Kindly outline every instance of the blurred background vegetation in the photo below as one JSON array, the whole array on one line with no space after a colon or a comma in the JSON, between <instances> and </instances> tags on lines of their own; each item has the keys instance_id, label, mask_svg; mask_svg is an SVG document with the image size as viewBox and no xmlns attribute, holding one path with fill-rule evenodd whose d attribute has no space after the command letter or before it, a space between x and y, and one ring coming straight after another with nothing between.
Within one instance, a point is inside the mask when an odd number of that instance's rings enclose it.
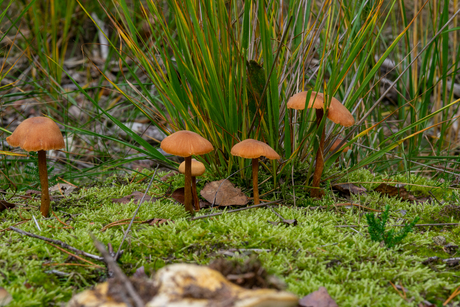
<instances>
[{"instance_id":1,"label":"blurred background vegetation","mask_svg":"<svg viewBox=\"0 0 460 307\"><path fill-rule=\"evenodd\" d=\"M333 180L361 167L392 174L419 174L450 181L457 186L459 155L459 117L460 77L457 73L460 48L458 42L459 1L439 0L417 1L388 0L348 1L271 1L187 0L181 1L129 0L106 1L44 0L0 0L0 158L0 189L27 189L35 184L32 168L36 157L10 147L5 140L18 124L27 117L42 115L50 116L61 126L66 142L66 149L49 153L54 168L51 174L56 181L65 180L76 184L113 173L153 168L157 162L168 168L177 167L159 149L159 141L171 132L185 129L197 132L210 141L216 149L215 154L199 157L213 175L223 177L250 163L230 156L230 149L237 142L247 138L259 139L269 144L283 157L280 161L263 163L264 170L275 186L280 179L290 182L295 170L305 167L298 185L309 184L318 140L312 112L287 110L286 103L290 96L301 91L310 90L328 93L341 101L354 115L357 124L345 129L325 120L327 161L329 171L322 181ZM339 138L352 147L346 154L331 151L331 144ZM239 180L249 180L249 168Z\"/></svg>"}]
</instances>

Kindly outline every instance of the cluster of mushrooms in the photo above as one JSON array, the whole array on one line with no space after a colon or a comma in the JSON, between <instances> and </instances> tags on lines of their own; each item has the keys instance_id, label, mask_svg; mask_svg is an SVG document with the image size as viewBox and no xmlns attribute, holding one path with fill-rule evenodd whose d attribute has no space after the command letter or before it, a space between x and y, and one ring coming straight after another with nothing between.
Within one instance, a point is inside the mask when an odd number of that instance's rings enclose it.
<instances>
[{"instance_id":1,"label":"cluster of mushrooms","mask_svg":"<svg viewBox=\"0 0 460 307\"><path fill-rule=\"evenodd\" d=\"M9 144L14 147L18 146L27 151L38 152L38 165L42 191L40 211L45 218L49 215L50 201L48 189L48 180L46 162L46 151L60 149L65 147L63 136L55 122L46 117L35 117L24 120L16 129L13 134L6 139ZM185 175L184 200L185 209L192 214L200 209L196 188L196 177L202 175L205 171L204 164L191 158L195 155L202 155L215 150L210 142L194 132L188 131L177 131L164 139L161 143L161 147L165 152L186 158L178 170ZM312 91L307 104L308 90L292 96L286 106L291 109L302 110L306 107L316 109L316 123L319 128L325 114L335 123L348 127L354 125L354 119L351 113L335 98L331 97L329 103L325 103L327 98L324 94ZM258 159L263 156L269 159L280 159L279 155L268 144L252 139L246 139L233 146L231 150L231 155L252 159L252 163L254 204L259 204L258 181ZM322 196L322 191L319 187L320 181L324 166L324 159L323 154L324 148L325 130L323 126L316 158L316 164L310 196L318 198Z\"/></svg>"}]
</instances>

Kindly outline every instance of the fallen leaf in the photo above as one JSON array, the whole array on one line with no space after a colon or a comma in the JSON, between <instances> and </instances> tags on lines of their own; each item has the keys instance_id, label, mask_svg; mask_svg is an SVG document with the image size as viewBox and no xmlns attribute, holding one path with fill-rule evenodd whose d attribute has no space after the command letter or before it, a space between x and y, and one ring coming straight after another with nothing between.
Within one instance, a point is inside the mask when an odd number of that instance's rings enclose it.
<instances>
[{"instance_id":1,"label":"fallen leaf","mask_svg":"<svg viewBox=\"0 0 460 307\"><path fill-rule=\"evenodd\" d=\"M339 191L340 194L345 196L349 196L352 194L361 194L366 195L367 189L366 189L363 187L359 187L351 183L340 183L332 186L333 189Z\"/></svg>"},{"instance_id":2,"label":"fallen leaf","mask_svg":"<svg viewBox=\"0 0 460 307\"><path fill-rule=\"evenodd\" d=\"M170 223L168 222L174 223L174 221L169 219L157 218L153 218L142 222L142 224L149 224L151 226L158 226L165 223Z\"/></svg>"},{"instance_id":3,"label":"fallen leaf","mask_svg":"<svg viewBox=\"0 0 460 307\"><path fill-rule=\"evenodd\" d=\"M15 206L15 204L6 202L7 201L0 200L0 212L1 212L7 209L14 208Z\"/></svg>"},{"instance_id":4,"label":"fallen leaf","mask_svg":"<svg viewBox=\"0 0 460 307\"><path fill-rule=\"evenodd\" d=\"M223 179L224 180L215 181L207 183L200 193L208 202L213 203L220 206L231 206L233 205L238 206L242 206L247 204L249 200L246 195L241 192L241 189L235 187L230 181Z\"/></svg>"},{"instance_id":5,"label":"fallen leaf","mask_svg":"<svg viewBox=\"0 0 460 307\"><path fill-rule=\"evenodd\" d=\"M457 251L459 247L459 246L452 243L449 243L443 247L443 250L447 253L451 255L454 255Z\"/></svg>"},{"instance_id":6,"label":"fallen leaf","mask_svg":"<svg viewBox=\"0 0 460 307\"><path fill-rule=\"evenodd\" d=\"M56 191L66 196L70 195L76 188L76 187L69 184L63 184L59 183L49 189L50 192L52 192Z\"/></svg>"},{"instance_id":7,"label":"fallen leaf","mask_svg":"<svg viewBox=\"0 0 460 307\"><path fill-rule=\"evenodd\" d=\"M405 189L406 188L401 185L395 186L393 186L383 183L374 189L374 190L383 194L393 197L399 197L404 200L409 201L415 201L418 199Z\"/></svg>"},{"instance_id":8,"label":"fallen leaf","mask_svg":"<svg viewBox=\"0 0 460 307\"><path fill-rule=\"evenodd\" d=\"M184 204L185 201L184 188L182 187L177 189L169 196L174 199L176 201L182 204ZM200 206L200 209L210 207L211 205L209 202L200 200L199 202Z\"/></svg>"},{"instance_id":9,"label":"fallen leaf","mask_svg":"<svg viewBox=\"0 0 460 307\"><path fill-rule=\"evenodd\" d=\"M117 203L123 204L127 204L132 200L136 201L134 202L139 202L142 198L144 194L144 193L136 191L135 191L130 195L128 195L121 198L112 198L112 202ZM157 200L157 199L158 198L147 195L146 195L144 199L145 202L149 202L149 201L153 202Z\"/></svg>"},{"instance_id":10,"label":"fallen leaf","mask_svg":"<svg viewBox=\"0 0 460 307\"><path fill-rule=\"evenodd\" d=\"M337 303L332 299L328 293L326 288L321 286L318 290L313 292L299 300L299 306L302 307L338 307Z\"/></svg>"}]
</instances>

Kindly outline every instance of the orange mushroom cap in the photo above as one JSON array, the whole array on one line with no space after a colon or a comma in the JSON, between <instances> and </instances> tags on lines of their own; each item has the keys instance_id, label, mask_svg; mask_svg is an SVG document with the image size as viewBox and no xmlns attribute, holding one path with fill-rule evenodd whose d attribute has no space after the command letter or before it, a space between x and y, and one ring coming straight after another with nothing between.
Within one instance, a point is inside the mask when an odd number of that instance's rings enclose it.
<instances>
[{"instance_id":1,"label":"orange mushroom cap","mask_svg":"<svg viewBox=\"0 0 460 307\"><path fill-rule=\"evenodd\" d=\"M198 134L194 132L182 130L174 133L165 138L161 143L160 147L167 153L175 155L184 157L188 157L194 155L202 155L208 153L214 149L212 145L209 141L202 137Z\"/></svg>"},{"instance_id":2,"label":"orange mushroom cap","mask_svg":"<svg viewBox=\"0 0 460 307\"><path fill-rule=\"evenodd\" d=\"M231 150L231 154L235 156L239 156L245 158L254 159L263 156L267 157L269 159L280 159L280 155L268 145L260 141L252 139L247 139L233 146Z\"/></svg>"},{"instance_id":3,"label":"orange mushroom cap","mask_svg":"<svg viewBox=\"0 0 460 307\"><path fill-rule=\"evenodd\" d=\"M332 97L327 114L327 117L335 123L347 127L352 126L355 122L353 117L346 107L341 104L335 97ZM299 110L305 110L305 102L307 97L308 91L304 91L294 95L288 100L287 107L288 108ZM312 91L310 97L307 108L323 109L324 105L324 94Z\"/></svg>"},{"instance_id":4,"label":"orange mushroom cap","mask_svg":"<svg viewBox=\"0 0 460 307\"><path fill-rule=\"evenodd\" d=\"M18 146L27 151L53 150L65 147L64 139L60 130L56 123L48 117L33 117L25 120L16 128L12 135L11 135L5 139L12 147L18 147Z\"/></svg>"},{"instance_id":5,"label":"orange mushroom cap","mask_svg":"<svg viewBox=\"0 0 460 307\"><path fill-rule=\"evenodd\" d=\"M202 175L205 173L206 169L203 163L200 162L194 159L192 159L191 170L191 176L193 177L197 177ZM178 169L180 173L185 174L185 161L180 164Z\"/></svg>"}]
</instances>

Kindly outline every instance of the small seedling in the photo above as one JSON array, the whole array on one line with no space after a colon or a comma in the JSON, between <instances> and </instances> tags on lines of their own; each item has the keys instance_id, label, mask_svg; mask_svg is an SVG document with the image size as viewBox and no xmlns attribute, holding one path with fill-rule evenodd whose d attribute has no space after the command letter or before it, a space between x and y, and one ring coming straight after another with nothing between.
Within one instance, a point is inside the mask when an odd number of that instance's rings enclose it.
<instances>
[{"instance_id":1,"label":"small seedling","mask_svg":"<svg viewBox=\"0 0 460 307\"><path fill-rule=\"evenodd\" d=\"M366 219L369 225L368 230L372 240L377 242L381 242L383 241L388 248L394 247L395 245L400 243L413 229L413 228L420 218L418 216L411 222L405 225L397 232L393 229L386 231L385 229L389 216L389 205L386 205L385 209L379 221L373 213L366 214Z\"/></svg>"}]
</instances>

